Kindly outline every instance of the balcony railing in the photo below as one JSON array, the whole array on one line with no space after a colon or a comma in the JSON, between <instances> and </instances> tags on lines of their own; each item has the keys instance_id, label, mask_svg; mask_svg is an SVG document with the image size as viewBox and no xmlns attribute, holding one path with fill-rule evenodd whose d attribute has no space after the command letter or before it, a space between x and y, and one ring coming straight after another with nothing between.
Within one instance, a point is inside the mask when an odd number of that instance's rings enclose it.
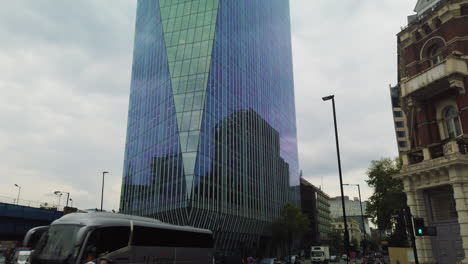
<instances>
[{"instance_id":1,"label":"balcony railing","mask_svg":"<svg viewBox=\"0 0 468 264\"><path fill-rule=\"evenodd\" d=\"M444 61L434 66L427 70L422 72L417 75L405 80L402 80L401 91L402 93L402 97L408 96L420 91L425 87L434 88L444 88L455 87L459 88L458 86L463 84L463 82L457 82L449 79L449 77L459 75L464 76L468 76L468 71L467 60L453 55L447 57ZM441 86L438 81L446 79L447 82L443 82Z\"/></svg>"},{"instance_id":2,"label":"balcony railing","mask_svg":"<svg viewBox=\"0 0 468 264\"><path fill-rule=\"evenodd\" d=\"M444 156L444 147L443 149L444 143L440 143L442 144L439 144L429 147L429 151L431 159L439 158Z\"/></svg>"},{"instance_id":3,"label":"balcony railing","mask_svg":"<svg viewBox=\"0 0 468 264\"><path fill-rule=\"evenodd\" d=\"M403 165L412 165L420 163L424 161L431 160L439 158L444 157L451 154L458 153L465 155L468 154L468 137L460 137L462 138L451 139L445 140L439 143L430 145L424 148L420 148L406 152L403 156Z\"/></svg>"},{"instance_id":4,"label":"balcony railing","mask_svg":"<svg viewBox=\"0 0 468 264\"><path fill-rule=\"evenodd\" d=\"M419 150L409 152L406 154L408 158L408 164L413 165L411 164L416 164L422 162L424 159L423 152L420 148Z\"/></svg>"},{"instance_id":5,"label":"balcony railing","mask_svg":"<svg viewBox=\"0 0 468 264\"><path fill-rule=\"evenodd\" d=\"M463 140L459 140L457 143L459 152L462 154L468 154L468 140L464 139Z\"/></svg>"}]
</instances>

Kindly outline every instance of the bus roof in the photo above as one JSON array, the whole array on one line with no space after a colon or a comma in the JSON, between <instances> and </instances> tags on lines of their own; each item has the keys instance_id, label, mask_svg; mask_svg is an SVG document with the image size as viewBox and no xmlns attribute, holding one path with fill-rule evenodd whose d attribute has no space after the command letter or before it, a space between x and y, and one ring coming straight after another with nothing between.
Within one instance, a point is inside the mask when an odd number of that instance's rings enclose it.
<instances>
[{"instance_id":1,"label":"bus roof","mask_svg":"<svg viewBox=\"0 0 468 264\"><path fill-rule=\"evenodd\" d=\"M211 230L197 228L189 226L181 226L169 224L156 219L142 217L122 214L115 213L101 212L81 212L75 213L68 214L54 221L51 225L70 224L82 225L91 226L130 226L130 221L133 221L133 226L140 226L158 228L182 231L187 231L201 233L212 234Z\"/></svg>"}]
</instances>

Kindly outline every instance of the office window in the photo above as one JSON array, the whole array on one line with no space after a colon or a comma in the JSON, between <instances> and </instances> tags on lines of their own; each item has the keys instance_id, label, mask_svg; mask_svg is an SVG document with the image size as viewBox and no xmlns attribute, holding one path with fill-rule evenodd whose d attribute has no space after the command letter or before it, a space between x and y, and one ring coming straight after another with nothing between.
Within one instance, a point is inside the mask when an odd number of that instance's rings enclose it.
<instances>
[{"instance_id":1,"label":"office window","mask_svg":"<svg viewBox=\"0 0 468 264\"><path fill-rule=\"evenodd\" d=\"M393 111L395 117L402 117L403 116L402 111Z\"/></svg>"},{"instance_id":2,"label":"office window","mask_svg":"<svg viewBox=\"0 0 468 264\"><path fill-rule=\"evenodd\" d=\"M457 110L452 105L445 110L444 114L446 130L449 137L452 138L456 137L462 134L459 119Z\"/></svg>"},{"instance_id":3,"label":"office window","mask_svg":"<svg viewBox=\"0 0 468 264\"><path fill-rule=\"evenodd\" d=\"M406 135L405 131L397 131L397 136L398 138L402 138L406 137Z\"/></svg>"},{"instance_id":4,"label":"office window","mask_svg":"<svg viewBox=\"0 0 468 264\"><path fill-rule=\"evenodd\" d=\"M438 45L433 45L430 49L428 54L431 62L431 65L435 65L441 62L443 59L442 51L442 47Z\"/></svg>"},{"instance_id":5,"label":"office window","mask_svg":"<svg viewBox=\"0 0 468 264\"><path fill-rule=\"evenodd\" d=\"M396 127L400 128L404 127L404 122L402 121L396 121L395 123Z\"/></svg>"},{"instance_id":6,"label":"office window","mask_svg":"<svg viewBox=\"0 0 468 264\"><path fill-rule=\"evenodd\" d=\"M407 146L407 142L405 141L398 141L398 144L400 148L406 148Z\"/></svg>"}]
</instances>

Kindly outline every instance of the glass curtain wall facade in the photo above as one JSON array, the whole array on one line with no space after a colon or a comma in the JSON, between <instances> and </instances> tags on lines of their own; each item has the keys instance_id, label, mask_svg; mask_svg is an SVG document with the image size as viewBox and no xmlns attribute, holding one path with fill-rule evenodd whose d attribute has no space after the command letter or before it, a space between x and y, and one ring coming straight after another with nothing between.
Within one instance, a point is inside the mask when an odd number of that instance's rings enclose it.
<instances>
[{"instance_id":1,"label":"glass curtain wall facade","mask_svg":"<svg viewBox=\"0 0 468 264\"><path fill-rule=\"evenodd\" d=\"M289 2L281 0L138 0L137 14L124 169L120 210L125 213L153 217L170 223L208 228L214 231L216 248L221 251L239 252L246 248L259 247L260 237L268 233L268 227L279 215L281 207L292 198L290 187L299 185L299 180L289 10Z\"/></svg>"}]
</instances>

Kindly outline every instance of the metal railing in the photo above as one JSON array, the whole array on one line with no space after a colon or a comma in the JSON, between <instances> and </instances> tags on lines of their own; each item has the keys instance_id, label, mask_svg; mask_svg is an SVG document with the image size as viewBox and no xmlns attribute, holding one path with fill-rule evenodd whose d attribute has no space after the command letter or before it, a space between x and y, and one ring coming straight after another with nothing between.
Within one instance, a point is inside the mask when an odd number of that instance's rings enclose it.
<instances>
[{"instance_id":1,"label":"metal railing","mask_svg":"<svg viewBox=\"0 0 468 264\"><path fill-rule=\"evenodd\" d=\"M444 142L433 146L429 148L429 151L431 155L431 159L440 158L438 157L443 157L445 155L444 152L443 145L446 143Z\"/></svg>"},{"instance_id":2,"label":"metal railing","mask_svg":"<svg viewBox=\"0 0 468 264\"><path fill-rule=\"evenodd\" d=\"M464 155L468 154L468 138L464 137L454 139L450 139L442 140L441 142L427 146L430 155L429 159L436 159L445 156L454 152L458 152ZM424 161L423 149L416 149L408 152L407 153L409 165L417 164ZM452 149L454 145L450 145L449 146L450 142L455 142L455 149Z\"/></svg>"},{"instance_id":3,"label":"metal railing","mask_svg":"<svg viewBox=\"0 0 468 264\"><path fill-rule=\"evenodd\" d=\"M459 150L460 153L463 154L468 154L468 139L464 138L460 139L457 142Z\"/></svg>"},{"instance_id":4,"label":"metal railing","mask_svg":"<svg viewBox=\"0 0 468 264\"><path fill-rule=\"evenodd\" d=\"M408 153L409 165L410 163L410 165L419 163L423 161L424 159L423 153L422 150L415 150L417 151L412 151Z\"/></svg>"},{"instance_id":5,"label":"metal railing","mask_svg":"<svg viewBox=\"0 0 468 264\"><path fill-rule=\"evenodd\" d=\"M0 196L0 203L4 203L9 204L23 206L37 208L45 209L55 211L63 211L64 206L53 203L37 201L30 200L20 199L19 200L15 198L4 196Z\"/></svg>"}]
</instances>

